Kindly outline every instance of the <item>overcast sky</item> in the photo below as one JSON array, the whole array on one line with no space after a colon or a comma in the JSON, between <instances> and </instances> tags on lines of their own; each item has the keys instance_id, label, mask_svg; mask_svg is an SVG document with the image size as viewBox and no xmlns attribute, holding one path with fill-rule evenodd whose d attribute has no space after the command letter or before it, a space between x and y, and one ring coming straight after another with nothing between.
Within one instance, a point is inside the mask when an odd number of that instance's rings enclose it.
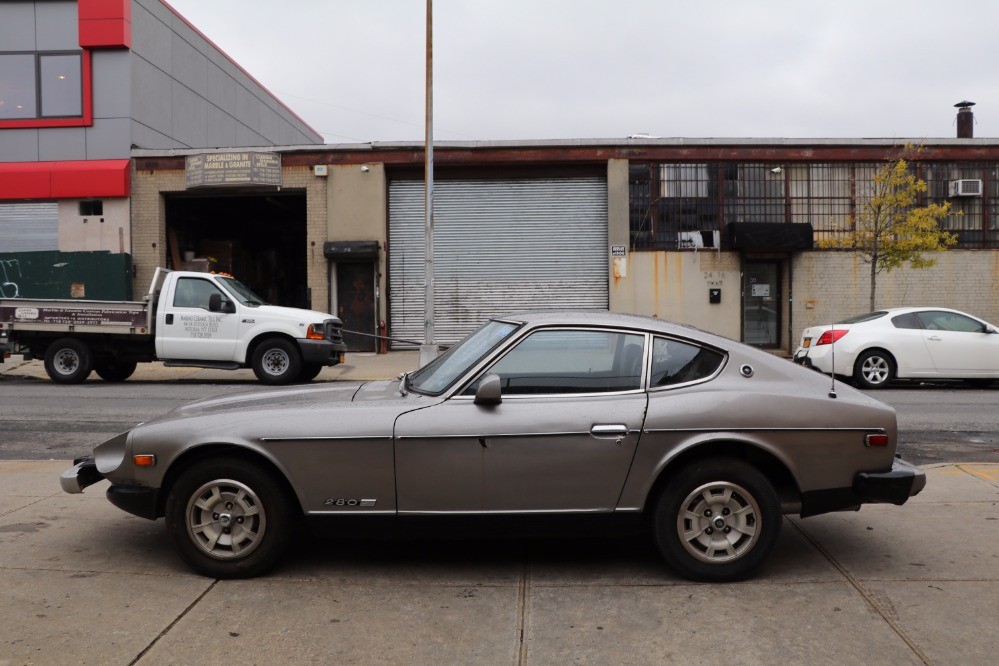
<instances>
[{"instance_id":1,"label":"overcast sky","mask_svg":"<svg viewBox=\"0 0 999 666\"><path fill-rule=\"evenodd\" d=\"M484 140L622 138L638 133L664 137L938 138L956 136L954 103L964 100L977 101L975 137L999 137L999 3L994 0L712 0L434 0L434 134L436 140ZM166 0L331 143L424 139L425 0Z\"/></svg>"}]
</instances>

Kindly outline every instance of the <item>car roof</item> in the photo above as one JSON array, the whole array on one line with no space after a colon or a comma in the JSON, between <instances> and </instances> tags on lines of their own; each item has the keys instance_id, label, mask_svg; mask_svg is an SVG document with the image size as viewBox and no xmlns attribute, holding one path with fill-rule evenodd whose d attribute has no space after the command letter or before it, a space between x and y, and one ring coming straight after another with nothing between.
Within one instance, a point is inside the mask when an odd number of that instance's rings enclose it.
<instances>
[{"instance_id":1,"label":"car roof","mask_svg":"<svg viewBox=\"0 0 999 666\"><path fill-rule=\"evenodd\" d=\"M604 311L533 311L493 317L494 319L522 323L534 326L601 326L629 328L687 337L694 336L704 339L717 337L716 336L690 325L659 318L639 315Z\"/></svg>"}]
</instances>

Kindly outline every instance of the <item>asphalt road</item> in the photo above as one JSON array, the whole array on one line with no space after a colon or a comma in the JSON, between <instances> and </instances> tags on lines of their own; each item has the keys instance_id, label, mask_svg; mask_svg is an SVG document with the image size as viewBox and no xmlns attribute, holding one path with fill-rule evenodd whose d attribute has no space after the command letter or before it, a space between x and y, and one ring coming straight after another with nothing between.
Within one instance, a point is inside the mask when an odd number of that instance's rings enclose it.
<instances>
[{"instance_id":1,"label":"asphalt road","mask_svg":"<svg viewBox=\"0 0 999 666\"><path fill-rule=\"evenodd\" d=\"M263 385L244 381L223 382L173 381L159 382L129 381L118 385L96 381L74 386L57 385L48 380L0 376L0 460L33 460L66 459L89 453L93 445L189 401L210 396L262 390ZM999 384L988 390L955 385L911 385L873 392L875 397L895 407L899 420L899 453L907 460L916 464L943 462L999 462Z\"/></svg>"}]
</instances>

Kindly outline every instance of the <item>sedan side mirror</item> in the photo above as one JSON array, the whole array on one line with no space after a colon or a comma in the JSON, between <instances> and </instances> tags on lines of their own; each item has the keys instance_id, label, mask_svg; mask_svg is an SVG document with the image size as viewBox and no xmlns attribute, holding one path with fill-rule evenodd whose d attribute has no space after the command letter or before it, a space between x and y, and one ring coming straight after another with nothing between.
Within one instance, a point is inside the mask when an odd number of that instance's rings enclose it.
<instances>
[{"instance_id":1,"label":"sedan side mirror","mask_svg":"<svg viewBox=\"0 0 999 666\"><path fill-rule=\"evenodd\" d=\"M481 378L475 396L474 403L478 405L496 405L502 403L501 379L496 373L488 373Z\"/></svg>"}]
</instances>

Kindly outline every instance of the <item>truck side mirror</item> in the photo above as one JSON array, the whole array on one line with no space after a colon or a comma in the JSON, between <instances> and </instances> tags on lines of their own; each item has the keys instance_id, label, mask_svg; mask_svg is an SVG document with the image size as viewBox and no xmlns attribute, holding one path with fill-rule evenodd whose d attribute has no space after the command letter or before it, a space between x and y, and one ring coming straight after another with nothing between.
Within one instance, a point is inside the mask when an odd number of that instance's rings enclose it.
<instances>
[{"instance_id":1,"label":"truck side mirror","mask_svg":"<svg viewBox=\"0 0 999 666\"><path fill-rule=\"evenodd\" d=\"M209 311L214 312L231 313L235 312L235 308L232 302L224 299L220 293L212 293L209 298Z\"/></svg>"},{"instance_id":2,"label":"truck side mirror","mask_svg":"<svg viewBox=\"0 0 999 666\"><path fill-rule=\"evenodd\" d=\"M496 373L488 373L482 377L477 388L475 395L474 403L478 405L497 405L502 402L501 383L501 379Z\"/></svg>"}]
</instances>

